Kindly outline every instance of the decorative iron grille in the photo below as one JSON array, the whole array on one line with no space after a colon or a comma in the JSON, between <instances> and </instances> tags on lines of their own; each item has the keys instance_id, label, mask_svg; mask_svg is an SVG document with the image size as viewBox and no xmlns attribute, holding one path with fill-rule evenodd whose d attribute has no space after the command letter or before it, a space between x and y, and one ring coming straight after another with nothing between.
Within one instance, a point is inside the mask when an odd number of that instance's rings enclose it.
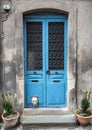
<instances>
[{"instance_id":1,"label":"decorative iron grille","mask_svg":"<svg viewBox=\"0 0 92 130\"><path fill-rule=\"evenodd\" d=\"M50 22L49 25L48 29L49 27L49 70L63 70L64 68L64 22Z\"/></svg>"},{"instance_id":2,"label":"decorative iron grille","mask_svg":"<svg viewBox=\"0 0 92 130\"><path fill-rule=\"evenodd\" d=\"M30 70L41 70L42 68L42 22L27 22L27 69Z\"/></svg>"}]
</instances>

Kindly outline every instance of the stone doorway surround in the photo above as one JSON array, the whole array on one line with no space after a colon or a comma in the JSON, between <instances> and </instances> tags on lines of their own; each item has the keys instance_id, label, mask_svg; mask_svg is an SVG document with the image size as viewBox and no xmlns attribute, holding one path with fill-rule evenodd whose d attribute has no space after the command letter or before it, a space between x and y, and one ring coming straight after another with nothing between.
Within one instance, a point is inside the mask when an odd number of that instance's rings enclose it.
<instances>
[{"instance_id":1,"label":"stone doorway surround","mask_svg":"<svg viewBox=\"0 0 92 130\"><path fill-rule=\"evenodd\" d=\"M19 100L18 101L18 105L22 106L22 108L24 112L26 111L27 113L27 109L25 109L24 102L24 90L25 92L24 85L24 63L25 61L24 56L24 52L23 29L23 15L28 13L40 11L49 11L58 12L62 14L67 14L68 16L68 30L67 47L68 54L67 59L67 81L67 106L64 108L57 108L53 111L59 113L59 111L62 110L60 113L63 114L71 114L76 108L77 89L76 86L76 35L76 7L70 2L64 2L60 0L52 0L54 1L46 0L39 0L39 3L38 0L30 0L24 1L26 0L21 0L16 2L17 5L16 6L17 8L15 12L15 39L16 57L16 89ZM48 109L49 112L49 110L48 108L42 109L44 110ZM52 113L53 115L53 112Z\"/></svg>"}]
</instances>

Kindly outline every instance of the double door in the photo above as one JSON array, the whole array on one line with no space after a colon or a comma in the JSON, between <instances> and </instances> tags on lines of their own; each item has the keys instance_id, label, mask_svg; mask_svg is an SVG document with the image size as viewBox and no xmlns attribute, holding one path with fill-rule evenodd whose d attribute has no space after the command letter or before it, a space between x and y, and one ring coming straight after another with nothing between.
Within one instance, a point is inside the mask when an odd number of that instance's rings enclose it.
<instances>
[{"instance_id":1,"label":"double door","mask_svg":"<svg viewBox=\"0 0 92 130\"><path fill-rule=\"evenodd\" d=\"M25 105L26 107L30 107L32 106L31 97L36 96L38 97L38 107L58 107L65 106L66 104L66 88L67 82L66 69L66 65L67 55L66 50L67 28L67 19L65 18L54 18L46 17L40 18L36 17L38 18L25 18L24 25L24 45L25 55L24 53L25 58L24 62L25 68Z\"/></svg>"}]
</instances>

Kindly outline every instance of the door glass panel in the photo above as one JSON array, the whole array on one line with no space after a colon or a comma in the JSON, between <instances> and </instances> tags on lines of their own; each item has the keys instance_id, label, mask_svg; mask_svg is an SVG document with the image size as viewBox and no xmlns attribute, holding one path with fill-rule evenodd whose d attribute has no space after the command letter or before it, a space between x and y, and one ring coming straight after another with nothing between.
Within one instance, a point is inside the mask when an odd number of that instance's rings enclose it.
<instances>
[{"instance_id":1,"label":"door glass panel","mask_svg":"<svg viewBox=\"0 0 92 130\"><path fill-rule=\"evenodd\" d=\"M42 70L42 22L27 22L27 69L30 70Z\"/></svg>"},{"instance_id":2,"label":"door glass panel","mask_svg":"<svg viewBox=\"0 0 92 130\"><path fill-rule=\"evenodd\" d=\"M48 28L49 30L48 29L49 34L48 38L49 37L48 41L49 39L49 70L63 70L64 68L64 22L49 22Z\"/></svg>"}]
</instances>

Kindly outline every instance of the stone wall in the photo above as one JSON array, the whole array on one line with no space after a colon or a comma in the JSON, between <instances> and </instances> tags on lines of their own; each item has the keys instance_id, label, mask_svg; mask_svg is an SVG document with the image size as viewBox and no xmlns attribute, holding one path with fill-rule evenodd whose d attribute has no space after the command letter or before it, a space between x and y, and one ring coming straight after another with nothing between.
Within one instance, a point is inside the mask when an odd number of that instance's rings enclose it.
<instances>
[{"instance_id":1,"label":"stone wall","mask_svg":"<svg viewBox=\"0 0 92 130\"><path fill-rule=\"evenodd\" d=\"M77 51L78 49L77 57L78 61L77 66L78 79L77 77L77 90L78 104L80 104L80 99L83 93L83 91L87 90L91 90L92 92L92 28L91 30L92 26L92 1L81 1L77 2L77 1L75 2L77 9L77 48L78 46ZM91 100L92 100L92 94L91 96ZM91 101L91 106L92 106L92 102Z\"/></svg>"},{"instance_id":2,"label":"stone wall","mask_svg":"<svg viewBox=\"0 0 92 130\"><path fill-rule=\"evenodd\" d=\"M0 91L1 93L2 85L2 60L1 62L2 58L1 60L2 54L1 56L2 51L2 47L1 36L1 0L0 2ZM2 112L1 101L0 99L0 101L0 116ZM1 120L1 115L0 117L0 122Z\"/></svg>"},{"instance_id":3,"label":"stone wall","mask_svg":"<svg viewBox=\"0 0 92 130\"><path fill-rule=\"evenodd\" d=\"M16 90L18 97L18 104L21 108L24 107L24 58L23 51L24 53L23 42L23 14L26 13L39 10L50 10L62 13L67 13L68 15L68 63L67 67L68 71L67 73L68 81L67 88L68 86L67 93L67 106L70 111L74 110L80 103L80 99L82 94L84 90L92 90L91 84L92 80L92 55L91 51L92 47L92 28L91 30L92 24L92 1L88 0L89 1L81 0L52 0L54 1L48 0L26 0L28 1L22 0L16 0L14 4L11 12L10 12L8 20L4 23L4 36L5 34L4 40L5 60L5 89L12 89Z\"/></svg>"},{"instance_id":4,"label":"stone wall","mask_svg":"<svg viewBox=\"0 0 92 130\"><path fill-rule=\"evenodd\" d=\"M2 78L1 72L2 74L1 68L2 68L1 55L1 47L2 49L1 42L1 0L0 2L0 90L2 85L1 84L2 83L1 80L2 79L1 76Z\"/></svg>"}]
</instances>

